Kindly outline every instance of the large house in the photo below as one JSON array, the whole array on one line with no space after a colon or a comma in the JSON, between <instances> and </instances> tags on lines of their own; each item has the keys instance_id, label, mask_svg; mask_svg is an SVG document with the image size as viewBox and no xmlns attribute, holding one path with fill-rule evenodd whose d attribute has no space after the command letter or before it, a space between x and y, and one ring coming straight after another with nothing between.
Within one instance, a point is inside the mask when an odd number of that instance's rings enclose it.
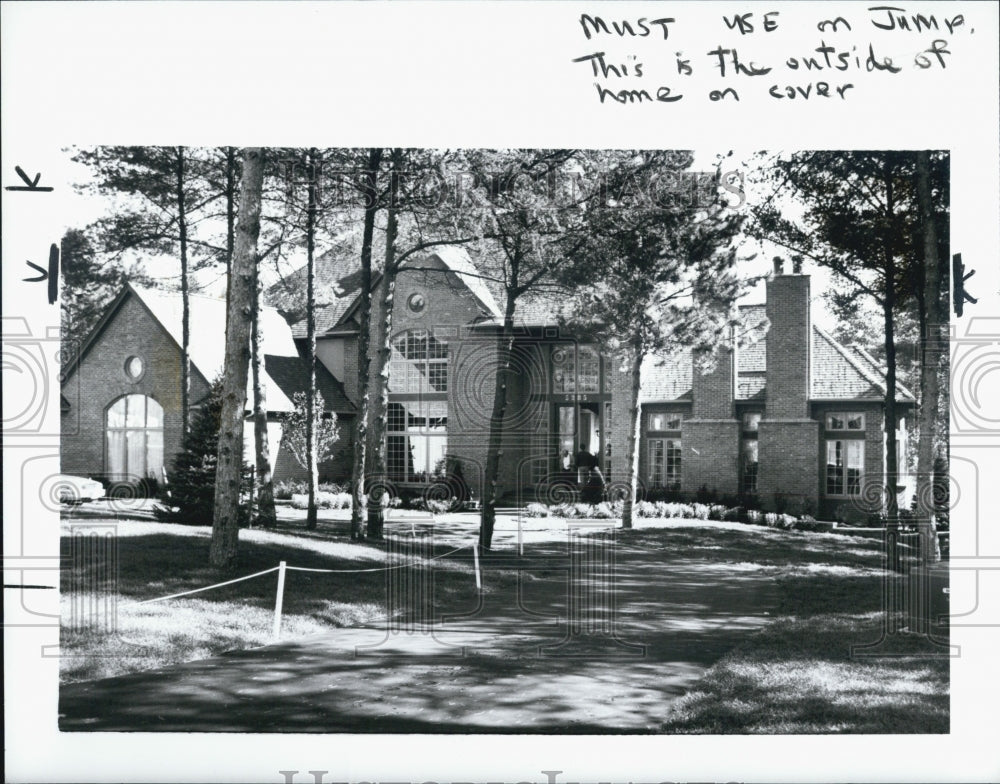
<instances>
[{"instance_id":1,"label":"large house","mask_svg":"<svg viewBox=\"0 0 1000 784\"><path fill-rule=\"evenodd\" d=\"M689 353L665 359L649 358L643 365L639 454L640 487L644 493L753 495L763 507L849 520L881 510L881 493L870 491L885 475L884 376L876 361L861 349L844 347L811 322L809 275L776 271L767 284L767 304L742 308L740 333L719 347L710 372L702 372ZM446 246L404 265L397 278L394 299L387 439L387 478L401 494L425 492L459 465L468 487L481 498L498 355L497 333L502 321L502 291L478 271L465 249ZM499 494L513 504L557 498L573 480L579 450L588 449L611 484L626 482L630 378L620 358L558 327L558 302L537 297L519 300L503 431ZM154 294L124 291L84 347L80 361L82 397L90 399L79 437L63 438L65 470L86 472L101 464L108 473L122 466L117 401L134 393L177 400L177 332L147 301ZM335 411L349 419L359 401L359 275L350 262L320 259L317 354ZM281 303L292 326L268 323L265 334L283 336L282 356L302 355L305 330L301 309ZM322 471L329 479L344 480L350 473L349 443ZM915 401L911 393L898 386L899 445L905 444L905 421ZM165 456L179 444L176 419L163 418ZM371 347L378 347L375 331L384 316L383 303L372 301ZM174 384L173 391L147 389L145 376L153 370L158 383ZM222 361L220 356L200 371L199 391ZM138 356L146 368L137 379L130 378L129 361ZM196 327L191 356L198 365L194 344L208 340L208 332ZM281 298L280 286L269 293L273 301ZM157 337L137 340L137 331ZM283 474L280 453L275 475Z\"/></svg>"}]
</instances>

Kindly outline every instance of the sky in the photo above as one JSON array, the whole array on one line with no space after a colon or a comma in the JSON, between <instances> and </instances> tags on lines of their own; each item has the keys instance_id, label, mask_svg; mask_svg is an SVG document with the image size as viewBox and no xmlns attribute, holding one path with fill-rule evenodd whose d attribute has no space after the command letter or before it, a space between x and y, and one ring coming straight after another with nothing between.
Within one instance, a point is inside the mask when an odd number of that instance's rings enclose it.
<instances>
[{"instance_id":1,"label":"sky","mask_svg":"<svg viewBox=\"0 0 1000 784\"><path fill-rule=\"evenodd\" d=\"M81 228L114 211L116 203L113 198L81 191L80 187L94 182L87 167L72 160L73 150L67 148L47 162L46 180L61 185L58 209L63 232L69 228ZM695 150L692 171L714 172L722 155L722 172L742 172L746 202L741 209L746 209L775 195L753 181L758 172L754 152L733 150ZM740 245L739 275L747 278L762 277L772 271L772 258L778 254L787 260L789 252L775 246L745 238ZM807 261L803 271L811 276L813 321L828 331L837 324L823 300L823 293L831 284L830 272ZM149 276L160 285L169 287L179 279L179 261L136 253L128 256L129 263L140 262ZM222 296L225 290L225 272L217 267L194 272L195 283L203 293ZM741 297L738 304L756 304L765 302L765 283L761 279ZM296 251L279 265L283 275L305 264L305 251ZM275 264L267 264L262 269L266 286L277 281L279 274ZM317 246L317 256L327 248L321 236ZM795 211L796 205L790 204L788 209ZM790 269L790 262L786 262L786 269Z\"/></svg>"}]
</instances>

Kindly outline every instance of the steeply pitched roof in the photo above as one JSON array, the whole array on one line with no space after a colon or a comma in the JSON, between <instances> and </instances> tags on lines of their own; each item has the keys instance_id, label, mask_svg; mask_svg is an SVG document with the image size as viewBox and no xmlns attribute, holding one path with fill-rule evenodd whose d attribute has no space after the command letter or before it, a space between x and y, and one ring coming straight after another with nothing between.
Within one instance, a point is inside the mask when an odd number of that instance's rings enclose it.
<instances>
[{"instance_id":1,"label":"steeply pitched roof","mask_svg":"<svg viewBox=\"0 0 1000 784\"><path fill-rule=\"evenodd\" d=\"M812 330L812 359L811 398L817 400L882 400L885 388L883 371L867 353L857 349L847 349L815 324ZM744 326L743 339L737 351L737 400L750 401L766 399L766 316L762 323L764 305L741 307L741 322ZM643 367L643 388L641 400L645 403L692 399L692 365L690 351L667 362L646 361ZM913 393L897 382L897 400L914 402Z\"/></svg>"},{"instance_id":2,"label":"steeply pitched roof","mask_svg":"<svg viewBox=\"0 0 1000 784\"><path fill-rule=\"evenodd\" d=\"M318 256L314 262L315 274L316 324L317 334L322 334L335 326L357 297L360 290L361 268L359 257L352 253L345 253L338 249L332 249ZM307 333L305 316L306 300L306 267L302 266L267 289L264 294L265 302L284 314L292 323L292 334L294 338L306 337Z\"/></svg>"},{"instance_id":3,"label":"steeply pitched roof","mask_svg":"<svg viewBox=\"0 0 1000 784\"><path fill-rule=\"evenodd\" d=\"M644 360L641 370L642 384L640 395L640 402L645 403L657 402L692 401L692 365L690 353L683 353L677 356L667 359L648 357Z\"/></svg>"},{"instance_id":4,"label":"steeply pitched roof","mask_svg":"<svg viewBox=\"0 0 1000 784\"><path fill-rule=\"evenodd\" d=\"M265 306L260 314L265 362L264 387L269 411L283 412L292 411L292 394L308 389L308 369L299 352L287 323L277 310ZM223 373L225 354L226 301L214 297L192 294L189 299L191 334L189 350L192 366L209 383ZM178 347L182 346L182 325L183 301L180 293L153 289L129 284L109 307L102 319L81 350L81 358L89 351L98 334L114 315L128 296L134 296L140 301ZM342 387L325 369L317 371L317 382L330 409L345 412L354 410ZM248 379L248 401L252 400L252 381Z\"/></svg>"}]
</instances>

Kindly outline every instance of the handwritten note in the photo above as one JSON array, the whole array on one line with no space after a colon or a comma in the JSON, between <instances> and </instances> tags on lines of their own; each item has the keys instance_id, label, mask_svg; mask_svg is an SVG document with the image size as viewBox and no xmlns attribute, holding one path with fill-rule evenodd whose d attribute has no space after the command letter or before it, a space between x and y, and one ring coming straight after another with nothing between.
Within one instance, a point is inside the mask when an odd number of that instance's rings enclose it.
<instances>
[{"instance_id":1,"label":"handwritten note","mask_svg":"<svg viewBox=\"0 0 1000 784\"><path fill-rule=\"evenodd\" d=\"M685 50L685 22L680 16L618 17L583 14L575 21L582 41L580 54L572 59L583 78L593 79L594 99L602 104L672 104L683 101L736 102L758 93L776 101L848 101L878 78L889 78L907 72L947 71L960 51L962 38L974 34L974 28L962 13L919 13L901 6L877 5L850 11L837 15L819 15L803 28L801 16L795 19L795 46L779 35L792 20L777 10L717 15L717 44L697 51ZM707 73L712 77L713 87L697 89L691 77ZM765 56L750 56L741 44L760 52L763 43Z\"/></svg>"}]
</instances>

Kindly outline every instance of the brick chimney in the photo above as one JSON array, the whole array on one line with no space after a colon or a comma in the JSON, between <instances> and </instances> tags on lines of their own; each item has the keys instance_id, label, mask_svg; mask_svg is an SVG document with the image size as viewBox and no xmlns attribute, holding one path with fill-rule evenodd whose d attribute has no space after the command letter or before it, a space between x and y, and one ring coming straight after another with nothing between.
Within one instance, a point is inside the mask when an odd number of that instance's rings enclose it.
<instances>
[{"instance_id":1,"label":"brick chimney","mask_svg":"<svg viewBox=\"0 0 1000 784\"><path fill-rule=\"evenodd\" d=\"M809 417L811 332L810 299L810 277L801 273L801 262L795 259L792 274L785 274L782 260L776 257L774 274L767 283L767 296L766 313L771 325L767 336L766 357L766 417L772 419L802 419Z\"/></svg>"},{"instance_id":2,"label":"brick chimney","mask_svg":"<svg viewBox=\"0 0 1000 784\"><path fill-rule=\"evenodd\" d=\"M684 492L694 495L704 484L709 490L724 494L737 493L739 480L739 426L735 417L734 404L736 359L731 332L714 351L715 364L711 371L703 373L697 356L693 357L692 380L692 417L682 422L683 466L681 473L681 487Z\"/></svg>"}]
</instances>

